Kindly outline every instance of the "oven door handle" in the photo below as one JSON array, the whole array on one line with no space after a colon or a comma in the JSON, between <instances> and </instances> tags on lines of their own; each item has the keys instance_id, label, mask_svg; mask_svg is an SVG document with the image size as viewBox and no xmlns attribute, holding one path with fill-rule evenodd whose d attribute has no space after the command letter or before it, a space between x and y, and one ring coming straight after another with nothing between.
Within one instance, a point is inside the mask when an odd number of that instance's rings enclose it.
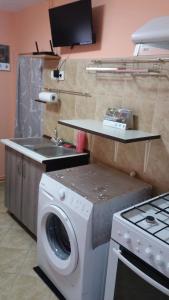
<instances>
[{"instance_id":1,"label":"oven door handle","mask_svg":"<svg viewBox=\"0 0 169 300\"><path fill-rule=\"evenodd\" d=\"M152 286L156 288L168 296L169 296L169 289L166 288L147 275L135 266L124 257L121 253L121 251L114 248L113 247L113 251L118 258L120 260L128 267L140 277Z\"/></svg>"}]
</instances>

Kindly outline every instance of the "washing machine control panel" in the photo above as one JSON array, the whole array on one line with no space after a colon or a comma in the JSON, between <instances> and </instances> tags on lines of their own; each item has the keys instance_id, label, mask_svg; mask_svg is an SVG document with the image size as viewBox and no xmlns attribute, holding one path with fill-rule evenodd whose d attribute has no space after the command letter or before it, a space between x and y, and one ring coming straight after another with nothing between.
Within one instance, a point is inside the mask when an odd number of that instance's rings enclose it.
<instances>
[{"instance_id":1,"label":"washing machine control panel","mask_svg":"<svg viewBox=\"0 0 169 300\"><path fill-rule=\"evenodd\" d=\"M50 202L66 209L70 209L78 214L84 218L88 220L92 212L93 206L92 202L91 202L87 199L76 192L73 191L62 184L60 182L51 180L51 178L45 175L43 175L40 185L45 191L48 195L47 201L51 201Z\"/></svg>"},{"instance_id":2,"label":"washing machine control panel","mask_svg":"<svg viewBox=\"0 0 169 300\"><path fill-rule=\"evenodd\" d=\"M85 218L87 218L88 219L91 213L93 207L92 203L85 198L69 189L65 187L60 187L58 190L58 197L60 202L64 205L71 209Z\"/></svg>"},{"instance_id":3,"label":"washing machine control panel","mask_svg":"<svg viewBox=\"0 0 169 300\"><path fill-rule=\"evenodd\" d=\"M65 200L65 190L64 189L60 189L58 193L59 197L60 200L63 201Z\"/></svg>"}]
</instances>

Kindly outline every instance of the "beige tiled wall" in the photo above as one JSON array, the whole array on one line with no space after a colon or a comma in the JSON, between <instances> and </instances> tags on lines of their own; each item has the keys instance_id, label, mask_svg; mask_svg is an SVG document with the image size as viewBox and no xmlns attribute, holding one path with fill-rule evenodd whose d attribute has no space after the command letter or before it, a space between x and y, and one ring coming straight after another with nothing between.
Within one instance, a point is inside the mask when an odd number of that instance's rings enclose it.
<instances>
[{"instance_id":1,"label":"beige tiled wall","mask_svg":"<svg viewBox=\"0 0 169 300\"><path fill-rule=\"evenodd\" d=\"M58 119L70 119L89 118L102 120L107 108L120 106L132 109L135 115L135 122L136 128L145 131L161 133L161 139L152 141L148 167L145 173L143 171L144 160L145 142L141 142L128 144L120 144L116 163L113 161L114 153L114 142L97 136L89 137L89 147L92 153L93 159L121 169L127 172L134 170L137 172L137 176L154 185L154 193L164 192L169 190L169 78L166 76L142 76L88 73L85 67L91 63L89 60L82 60L68 59L62 68L65 72L65 80L58 82L50 79L50 74L51 70L47 68L44 72L44 85L49 88L78 91L90 93L92 97L86 97L60 94L60 100L59 104L47 105L44 118L44 134L52 135L54 129L57 125L59 135L70 141L75 142L75 134L74 130L57 124ZM130 63L128 67L143 68L150 68L154 67L154 63L150 62L144 63ZM169 72L169 63L157 63L157 67L163 70L161 72ZM117 66L115 63L105 66Z\"/></svg>"}]
</instances>

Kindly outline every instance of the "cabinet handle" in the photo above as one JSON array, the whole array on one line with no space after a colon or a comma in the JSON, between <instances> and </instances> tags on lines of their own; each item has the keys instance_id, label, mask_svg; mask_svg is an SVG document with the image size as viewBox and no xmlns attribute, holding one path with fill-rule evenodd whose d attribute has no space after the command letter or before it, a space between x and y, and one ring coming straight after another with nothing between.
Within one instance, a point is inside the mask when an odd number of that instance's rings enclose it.
<instances>
[{"instance_id":1,"label":"cabinet handle","mask_svg":"<svg viewBox=\"0 0 169 300\"><path fill-rule=\"evenodd\" d=\"M19 175L22 175L22 162L20 160L19 163L17 165L17 170Z\"/></svg>"},{"instance_id":2,"label":"cabinet handle","mask_svg":"<svg viewBox=\"0 0 169 300\"><path fill-rule=\"evenodd\" d=\"M26 170L25 163L23 163L23 169L22 170L23 174L22 172L23 178L26 178Z\"/></svg>"}]
</instances>

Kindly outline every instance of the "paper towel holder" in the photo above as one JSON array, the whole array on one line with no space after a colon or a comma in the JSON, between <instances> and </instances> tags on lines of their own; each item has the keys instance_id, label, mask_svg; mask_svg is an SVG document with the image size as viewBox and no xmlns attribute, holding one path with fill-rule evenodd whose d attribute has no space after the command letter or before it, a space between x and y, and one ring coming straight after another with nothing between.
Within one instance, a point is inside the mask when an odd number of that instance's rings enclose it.
<instances>
[{"instance_id":1,"label":"paper towel holder","mask_svg":"<svg viewBox=\"0 0 169 300\"><path fill-rule=\"evenodd\" d=\"M47 103L47 101L42 101L38 99L35 99L34 101L45 104ZM53 102L51 103L55 103L57 102ZM48 103L49 103L50 102L48 102Z\"/></svg>"},{"instance_id":2,"label":"paper towel holder","mask_svg":"<svg viewBox=\"0 0 169 300\"><path fill-rule=\"evenodd\" d=\"M38 99L34 99L34 101L46 104L57 103L58 103L58 94L57 96L55 91L55 93L52 93L52 95L42 95L40 94L48 94L48 92L46 93L45 90L40 92L39 93L39 97ZM48 96L50 96L50 99L48 99Z\"/></svg>"},{"instance_id":3,"label":"paper towel holder","mask_svg":"<svg viewBox=\"0 0 169 300\"><path fill-rule=\"evenodd\" d=\"M58 101L48 102L50 101L43 101L38 99L34 99L34 101L45 104L58 104L59 102L59 98Z\"/></svg>"}]
</instances>

